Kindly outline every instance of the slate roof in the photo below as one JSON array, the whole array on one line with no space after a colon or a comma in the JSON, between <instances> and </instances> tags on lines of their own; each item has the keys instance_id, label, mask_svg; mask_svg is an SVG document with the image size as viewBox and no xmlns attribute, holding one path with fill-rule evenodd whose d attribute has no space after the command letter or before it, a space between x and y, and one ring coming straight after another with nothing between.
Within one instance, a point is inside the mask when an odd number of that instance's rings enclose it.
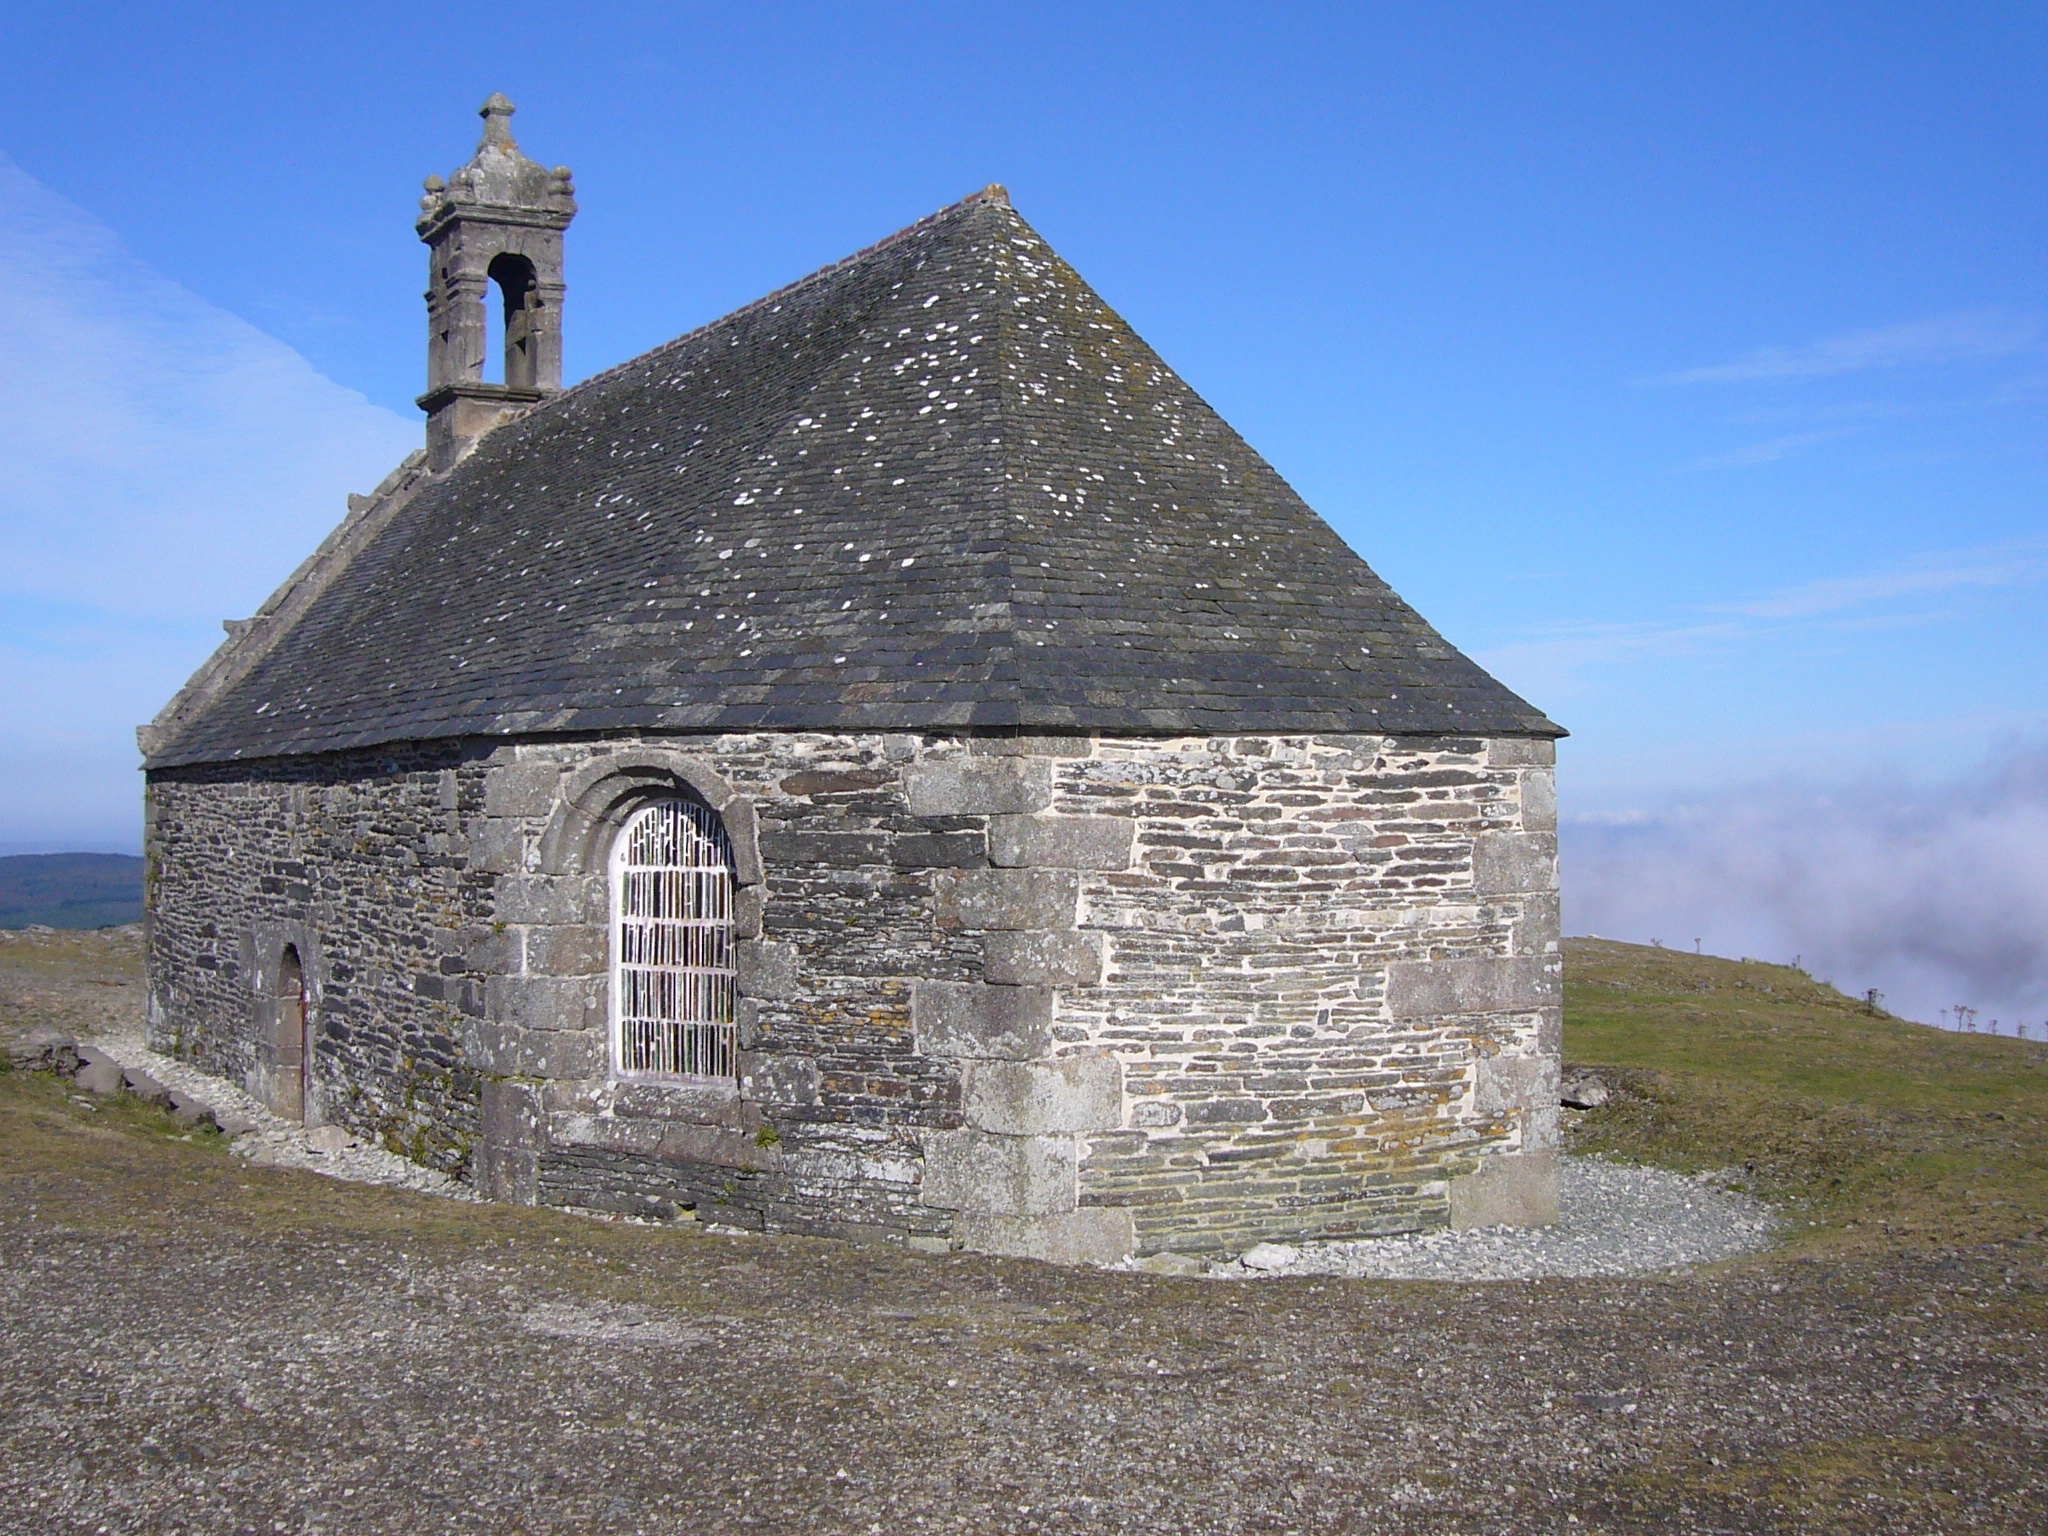
<instances>
[{"instance_id":1,"label":"slate roof","mask_svg":"<svg viewBox=\"0 0 2048 1536\"><path fill-rule=\"evenodd\" d=\"M990 189L782 291L576 387L497 431L394 514L254 664L183 719L162 719L151 766L303 754L417 739L622 730L942 730L973 727L1187 734L1302 732L1556 736L1561 730L1444 641Z\"/></svg>"}]
</instances>

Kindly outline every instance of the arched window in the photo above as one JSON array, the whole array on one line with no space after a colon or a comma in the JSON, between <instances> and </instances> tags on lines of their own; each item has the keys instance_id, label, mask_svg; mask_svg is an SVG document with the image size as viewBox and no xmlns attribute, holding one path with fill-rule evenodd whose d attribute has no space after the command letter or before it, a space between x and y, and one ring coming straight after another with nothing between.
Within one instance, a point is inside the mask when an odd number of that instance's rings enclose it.
<instances>
[{"instance_id":1,"label":"arched window","mask_svg":"<svg viewBox=\"0 0 2048 1536\"><path fill-rule=\"evenodd\" d=\"M487 269L488 278L497 284L503 301L504 318L501 353L502 383L509 387L529 389L536 387L537 375L533 328L539 297L534 263L522 256L506 253L493 258Z\"/></svg>"},{"instance_id":2,"label":"arched window","mask_svg":"<svg viewBox=\"0 0 2048 1536\"><path fill-rule=\"evenodd\" d=\"M612 846L610 873L612 900L612 1008L614 1065L620 1076L707 1079L729 1079L735 1074L735 974L733 948L733 860L725 829L714 811L691 801L665 800L641 808L625 824Z\"/></svg>"}]
</instances>

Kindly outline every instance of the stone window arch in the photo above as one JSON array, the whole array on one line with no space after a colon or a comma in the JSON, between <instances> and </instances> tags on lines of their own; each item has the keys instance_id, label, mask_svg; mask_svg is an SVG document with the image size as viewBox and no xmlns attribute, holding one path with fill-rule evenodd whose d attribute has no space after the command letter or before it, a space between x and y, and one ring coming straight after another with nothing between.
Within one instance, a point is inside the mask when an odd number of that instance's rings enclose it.
<instances>
[{"instance_id":1,"label":"stone window arch","mask_svg":"<svg viewBox=\"0 0 2048 1536\"><path fill-rule=\"evenodd\" d=\"M737 1043L736 884L733 846L718 812L694 798L663 796L642 804L626 817L613 840L608 863L611 968L610 997L612 1067L618 1077L729 1081L735 1076Z\"/></svg>"}]
</instances>

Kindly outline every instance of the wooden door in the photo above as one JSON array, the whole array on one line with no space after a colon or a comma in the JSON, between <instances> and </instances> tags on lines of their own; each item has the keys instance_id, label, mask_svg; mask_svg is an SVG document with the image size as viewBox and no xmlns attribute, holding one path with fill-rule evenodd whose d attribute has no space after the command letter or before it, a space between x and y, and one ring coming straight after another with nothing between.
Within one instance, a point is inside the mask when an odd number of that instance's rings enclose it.
<instances>
[{"instance_id":1,"label":"wooden door","mask_svg":"<svg viewBox=\"0 0 2048 1536\"><path fill-rule=\"evenodd\" d=\"M277 1074L277 1112L290 1120L305 1120L305 1082L307 1061L305 980L302 963L295 946L286 946L281 957L277 978L275 1055Z\"/></svg>"}]
</instances>

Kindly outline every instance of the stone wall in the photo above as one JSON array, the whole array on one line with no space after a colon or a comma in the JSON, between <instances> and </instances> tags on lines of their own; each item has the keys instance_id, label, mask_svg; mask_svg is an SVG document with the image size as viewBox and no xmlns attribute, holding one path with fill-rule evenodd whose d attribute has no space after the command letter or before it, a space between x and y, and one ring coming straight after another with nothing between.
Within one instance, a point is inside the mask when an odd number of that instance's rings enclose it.
<instances>
[{"instance_id":1,"label":"stone wall","mask_svg":"<svg viewBox=\"0 0 2048 1536\"><path fill-rule=\"evenodd\" d=\"M152 775L144 809L150 976L148 1027L151 1047L181 1055L275 1103L275 996L280 958L287 944L299 951L315 1027L307 1117L372 1131L395 1148L449 1172L465 1168L477 1136L478 1080L464 1054L465 1025L484 1011L484 978L462 962L465 938L492 923L494 876L471 865L468 830L483 812L486 757L450 745Z\"/></svg>"},{"instance_id":2,"label":"stone wall","mask_svg":"<svg viewBox=\"0 0 2048 1536\"><path fill-rule=\"evenodd\" d=\"M1162 1248L1222 1252L1265 1237L1367 1234L1455 1220L1541 1219L1554 1194L1558 947L1549 744L1344 738L1077 740L766 734L483 745L152 776L152 1029L158 1041L249 1081L264 1072L266 970L295 941L317 989L316 1110L462 1170L499 1198L661 1213L679 1205L729 1223L1088 1260ZM607 1074L604 854L611 829L650 795L703 797L725 816L740 867L742 1070L725 1088L615 1082Z\"/></svg>"}]
</instances>

